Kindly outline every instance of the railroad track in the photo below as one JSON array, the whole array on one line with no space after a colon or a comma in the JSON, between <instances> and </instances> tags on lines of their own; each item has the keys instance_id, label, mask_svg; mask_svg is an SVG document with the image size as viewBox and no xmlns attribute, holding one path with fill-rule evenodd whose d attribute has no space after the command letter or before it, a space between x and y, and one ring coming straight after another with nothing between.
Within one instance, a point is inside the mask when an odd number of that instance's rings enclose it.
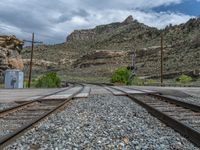
<instances>
[{"instance_id":1,"label":"railroad track","mask_svg":"<svg viewBox=\"0 0 200 150\"><path fill-rule=\"evenodd\" d=\"M143 94L130 94L126 93L126 89L130 89L132 88L118 88L110 86L109 87L109 88L123 92L130 98L135 102L144 107L147 111L172 128L177 131L182 135L187 138L192 142L199 147L200 147L200 106L174 99L170 98L160 95L152 93L148 93L144 90L132 89L137 91L143 92ZM109 90L108 88L105 89Z\"/></svg>"},{"instance_id":2,"label":"railroad track","mask_svg":"<svg viewBox=\"0 0 200 150\"><path fill-rule=\"evenodd\" d=\"M70 86L70 87L59 90L57 90L54 92L52 92L48 94L44 95L34 99L27 102L23 102L22 104L12 107L1 110L0 111L0 117L5 114L6 114L22 109L24 107L35 103L46 97L57 94L58 93L65 91L75 86Z\"/></svg>"},{"instance_id":3,"label":"railroad track","mask_svg":"<svg viewBox=\"0 0 200 150\"><path fill-rule=\"evenodd\" d=\"M14 107L0 111L0 121L1 125L0 130L0 149L1 149L14 141L17 137L21 136L24 132L32 128L36 124L54 112L55 112L65 105L84 89L84 85L81 85L80 88L76 89L68 98L64 99L57 100L51 99L46 99L44 98L49 97L59 93L67 91L73 88L73 87L66 88L47 95L41 97L35 100L30 101Z\"/></svg>"}]
</instances>

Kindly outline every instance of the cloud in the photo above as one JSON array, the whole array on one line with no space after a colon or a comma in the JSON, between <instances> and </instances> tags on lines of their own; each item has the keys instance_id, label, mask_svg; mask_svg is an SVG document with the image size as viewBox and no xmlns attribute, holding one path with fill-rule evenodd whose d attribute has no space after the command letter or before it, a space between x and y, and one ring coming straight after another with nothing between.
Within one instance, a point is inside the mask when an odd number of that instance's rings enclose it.
<instances>
[{"instance_id":1,"label":"cloud","mask_svg":"<svg viewBox=\"0 0 200 150\"><path fill-rule=\"evenodd\" d=\"M177 24L182 23L186 21L193 16L183 14L174 12L161 12L157 13L153 11L153 8L161 6L165 6L178 4L184 1L182 0L116 0L72 0L56 0L58 1L52 0L45 1L37 0L33 0L29 1L25 0L0 0L0 34L14 34L18 37L25 39L30 39L32 32L35 32L37 40L41 40L47 43L53 43L64 42L67 35L75 29L90 28L97 26L95 25L105 24L113 22L120 22L124 20L127 16L132 15L137 20L150 26L161 28L169 24Z\"/></svg>"},{"instance_id":2,"label":"cloud","mask_svg":"<svg viewBox=\"0 0 200 150\"><path fill-rule=\"evenodd\" d=\"M82 0L81 2L82 5L87 7L88 6L94 8L105 9L109 8L118 9L126 8L141 9L147 9L156 7L161 6L166 6L172 4L178 4L182 2L184 0L100 0L102 1L96 0Z\"/></svg>"}]
</instances>

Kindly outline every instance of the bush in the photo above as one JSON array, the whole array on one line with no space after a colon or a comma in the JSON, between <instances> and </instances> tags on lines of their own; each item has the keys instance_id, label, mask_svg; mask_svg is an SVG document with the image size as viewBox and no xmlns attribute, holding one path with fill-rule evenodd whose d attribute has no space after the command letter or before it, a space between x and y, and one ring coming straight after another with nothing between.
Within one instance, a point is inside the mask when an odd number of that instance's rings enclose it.
<instances>
[{"instance_id":1,"label":"bush","mask_svg":"<svg viewBox=\"0 0 200 150\"><path fill-rule=\"evenodd\" d=\"M131 76L131 71L124 67L120 67L122 68L118 68L113 74L111 80L112 83L121 83L130 84L128 82L130 81L128 81L130 74Z\"/></svg>"},{"instance_id":2,"label":"bush","mask_svg":"<svg viewBox=\"0 0 200 150\"><path fill-rule=\"evenodd\" d=\"M61 79L60 78L56 73L52 72L48 73L47 74L42 76L38 79L35 81L35 87L51 88L60 87L61 83Z\"/></svg>"},{"instance_id":3,"label":"bush","mask_svg":"<svg viewBox=\"0 0 200 150\"><path fill-rule=\"evenodd\" d=\"M154 85L159 83L157 81L152 79L147 79L149 80L146 80L145 84L148 85Z\"/></svg>"},{"instance_id":4,"label":"bush","mask_svg":"<svg viewBox=\"0 0 200 150\"><path fill-rule=\"evenodd\" d=\"M188 83L192 81L192 77L185 75L181 75L178 79L179 82L184 83Z\"/></svg>"}]
</instances>

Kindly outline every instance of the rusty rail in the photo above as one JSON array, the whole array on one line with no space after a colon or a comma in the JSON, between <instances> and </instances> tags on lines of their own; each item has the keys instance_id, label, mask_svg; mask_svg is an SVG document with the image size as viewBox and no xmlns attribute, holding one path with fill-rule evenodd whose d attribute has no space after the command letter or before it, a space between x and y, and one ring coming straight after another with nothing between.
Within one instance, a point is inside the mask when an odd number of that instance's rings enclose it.
<instances>
[{"instance_id":1,"label":"rusty rail","mask_svg":"<svg viewBox=\"0 0 200 150\"><path fill-rule=\"evenodd\" d=\"M200 131L185 124L161 111L140 100L134 97L134 95L130 94L127 93L123 90L121 90L112 86L109 86L109 88L112 88L121 92L122 92L126 93L128 97L132 100L146 109L147 111L160 120L164 123L180 133L182 135L188 139L197 146L200 147ZM192 111L200 113L200 106L180 101L181 100L178 100L170 98L155 94L151 93L145 93L145 95L156 97L161 99L169 103L173 103L174 104L191 110ZM131 90L136 90L141 91L143 90L133 89ZM129 90L132 88L128 88ZM143 92L145 92L144 90Z\"/></svg>"},{"instance_id":2,"label":"rusty rail","mask_svg":"<svg viewBox=\"0 0 200 150\"><path fill-rule=\"evenodd\" d=\"M16 130L16 131L9 134L0 139L0 149L4 149L3 148L11 143L16 140L16 138L20 137L23 133L31 129L35 125L39 122L43 120L43 119L47 117L61 108L66 105L69 101L73 99L73 97L80 93L84 88L84 85L81 85L81 88L70 96L65 100L59 104L59 105L47 112L43 114L42 115L21 127ZM59 91L61 92L64 90ZM57 91L56 93L58 93Z\"/></svg>"},{"instance_id":3,"label":"rusty rail","mask_svg":"<svg viewBox=\"0 0 200 150\"><path fill-rule=\"evenodd\" d=\"M60 90L57 91L49 94L47 94L36 99L26 102L16 106L1 110L0 112L0 116L4 115L4 114L16 111L26 106L36 102L44 98L58 93L69 89L73 87L70 87Z\"/></svg>"}]
</instances>

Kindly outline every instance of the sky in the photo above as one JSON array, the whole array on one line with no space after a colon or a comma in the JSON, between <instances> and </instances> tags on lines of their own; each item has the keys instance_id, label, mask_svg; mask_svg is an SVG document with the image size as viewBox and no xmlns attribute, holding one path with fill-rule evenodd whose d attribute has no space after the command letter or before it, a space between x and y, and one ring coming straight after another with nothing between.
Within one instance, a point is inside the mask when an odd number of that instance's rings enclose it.
<instances>
[{"instance_id":1,"label":"sky","mask_svg":"<svg viewBox=\"0 0 200 150\"><path fill-rule=\"evenodd\" d=\"M0 34L12 35L16 35L18 38L23 39L30 40L32 32L36 33L35 34L35 40L42 41L47 44L53 44L65 42L66 36L70 34L73 30L80 29L86 29L93 28L98 25L111 23L114 22L122 22L127 16L131 15L140 22L150 26L159 28L163 28L167 25L172 24L174 25L183 23L187 21L191 18L200 17L200 0L44 0L0 0Z\"/></svg>"}]
</instances>

